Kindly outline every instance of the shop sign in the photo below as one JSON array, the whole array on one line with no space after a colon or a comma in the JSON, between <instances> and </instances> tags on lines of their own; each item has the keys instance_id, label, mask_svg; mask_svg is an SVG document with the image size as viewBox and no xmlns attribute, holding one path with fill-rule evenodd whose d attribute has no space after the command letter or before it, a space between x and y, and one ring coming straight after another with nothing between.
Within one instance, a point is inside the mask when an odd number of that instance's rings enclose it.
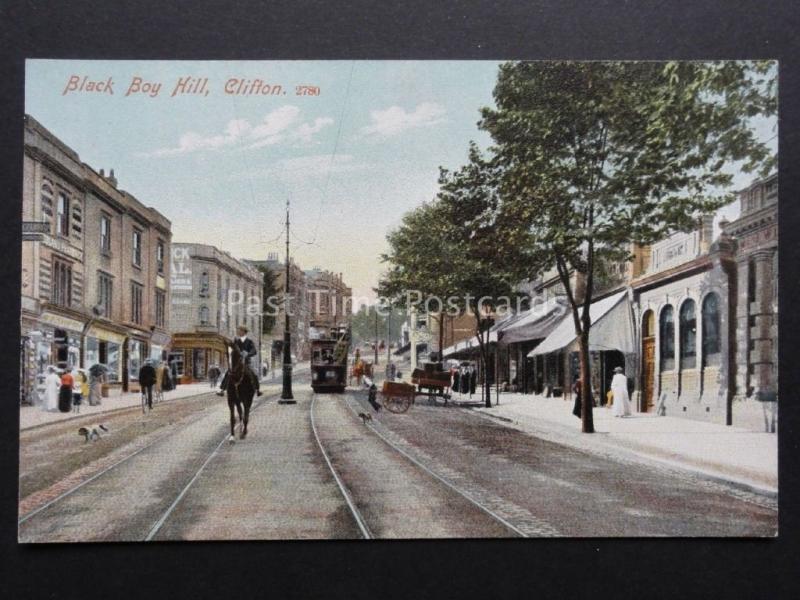
<instances>
[{"instance_id":1,"label":"shop sign","mask_svg":"<svg viewBox=\"0 0 800 600\"><path fill-rule=\"evenodd\" d=\"M171 257L170 280L172 291L192 291L192 283L191 260L188 248L182 247L173 247L171 250Z\"/></svg>"},{"instance_id":2,"label":"shop sign","mask_svg":"<svg viewBox=\"0 0 800 600\"><path fill-rule=\"evenodd\" d=\"M120 344L124 343L125 336L118 333L109 331L98 327L91 327L88 333L88 337L94 337L100 340Z\"/></svg>"},{"instance_id":3,"label":"shop sign","mask_svg":"<svg viewBox=\"0 0 800 600\"><path fill-rule=\"evenodd\" d=\"M82 332L84 324L82 322L60 315L44 312L38 320L42 323L63 329L68 329L73 331Z\"/></svg>"}]
</instances>

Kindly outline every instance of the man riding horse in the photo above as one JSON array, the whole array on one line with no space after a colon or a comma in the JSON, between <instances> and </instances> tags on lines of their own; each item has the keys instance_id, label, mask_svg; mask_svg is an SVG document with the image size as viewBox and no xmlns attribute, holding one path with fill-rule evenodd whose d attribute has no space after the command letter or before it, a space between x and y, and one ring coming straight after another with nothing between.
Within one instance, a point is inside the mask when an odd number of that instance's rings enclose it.
<instances>
[{"instance_id":1,"label":"man riding horse","mask_svg":"<svg viewBox=\"0 0 800 600\"><path fill-rule=\"evenodd\" d=\"M247 336L248 329L242 325L237 328L237 336L232 343L241 353L245 360L246 372L252 383L253 387L256 391L256 395L260 396L261 394L258 376L250 365L252 357L256 356L257 352L254 342ZM216 394L224 397L230 377L230 368L226 373L221 383L220 389Z\"/></svg>"}]
</instances>

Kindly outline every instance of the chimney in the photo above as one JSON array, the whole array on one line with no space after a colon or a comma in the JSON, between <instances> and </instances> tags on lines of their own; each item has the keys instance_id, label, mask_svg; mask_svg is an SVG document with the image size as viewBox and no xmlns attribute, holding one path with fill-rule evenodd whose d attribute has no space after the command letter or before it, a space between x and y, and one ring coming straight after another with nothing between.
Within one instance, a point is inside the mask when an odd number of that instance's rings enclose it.
<instances>
[{"instance_id":1,"label":"chimney","mask_svg":"<svg viewBox=\"0 0 800 600\"><path fill-rule=\"evenodd\" d=\"M114 175L114 169L110 169L109 174L108 178L107 176L107 180L115 189L117 186L117 180Z\"/></svg>"},{"instance_id":2,"label":"chimney","mask_svg":"<svg viewBox=\"0 0 800 600\"><path fill-rule=\"evenodd\" d=\"M105 170L101 168L99 171L99 173L100 177L104 178L105 176L104 171Z\"/></svg>"}]
</instances>

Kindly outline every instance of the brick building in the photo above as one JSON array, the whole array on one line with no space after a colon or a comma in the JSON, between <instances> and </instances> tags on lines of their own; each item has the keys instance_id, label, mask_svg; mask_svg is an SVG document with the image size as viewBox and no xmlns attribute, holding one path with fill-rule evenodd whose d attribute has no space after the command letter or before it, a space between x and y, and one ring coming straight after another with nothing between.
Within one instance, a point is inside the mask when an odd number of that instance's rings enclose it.
<instances>
[{"instance_id":1,"label":"brick building","mask_svg":"<svg viewBox=\"0 0 800 600\"><path fill-rule=\"evenodd\" d=\"M316 268L305 271L306 279L306 291L309 310L309 326L324 329L344 325L350 322L352 314L352 290L343 281L342 273L335 273L325 270Z\"/></svg>"},{"instance_id":2,"label":"brick building","mask_svg":"<svg viewBox=\"0 0 800 600\"><path fill-rule=\"evenodd\" d=\"M165 259L170 253L171 223L160 213L119 188L113 170L107 175L81 162L79 155L34 119L26 115L23 173L23 231L21 301L21 394L23 401L32 401L37 389L41 391L47 366L70 367L102 363L108 365L108 379L114 389L128 389L129 383L136 380L141 363L148 358L161 358L169 340L169 265Z\"/></svg>"},{"instance_id":3,"label":"brick building","mask_svg":"<svg viewBox=\"0 0 800 600\"><path fill-rule=\"evenodd\" d=\"M261 342L261 324L263 275L254 267L210 245L195 243L174 243L171 249L171 278L172 300L170 306L172 345L169 355L170 364L183 383L206 380L209 366L215 365L224 369L227 365L227 348L235 337L237 327L242 325L248 328L250 337L259 349ZM259 352L252 365L261 365L261 357Z\"/></svg>"}]
</instances>

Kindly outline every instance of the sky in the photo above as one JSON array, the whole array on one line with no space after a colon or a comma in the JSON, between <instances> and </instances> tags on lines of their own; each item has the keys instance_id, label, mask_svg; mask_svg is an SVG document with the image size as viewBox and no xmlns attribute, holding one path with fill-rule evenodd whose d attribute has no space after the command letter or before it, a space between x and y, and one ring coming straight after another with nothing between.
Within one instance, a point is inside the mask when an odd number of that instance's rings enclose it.
<instances>
[{"instance_id":1,"label":"sky","mask_svg":"<svg viewBox=\"0 0 800 600\"><path fill-rule=\"evenodd\" d=\"M387 250L385 235L399 224L402 214L435 196L439 167L456 168L465 162L470 139L485 147L490 138L477 128L480 107L493 105L492 94L499 63L482 61L142 61L27 60L25 109L96 170L113 168L120 187L172 220L173 241L210 243L238 258L263 259L272 251L284 256L283 224L287 199L291 204L291 255L304 270L317 267L343 273L355 296L371 298L383 267L377 257ZM761 119L754 122L760 138L777 145L775 121ZM278 94L225 93L227 84L245 92L255 79ZM736 189L747 186L753 176L738 173L733 181ZM297 85L318 88L318 95L296 95ZM727 219L736 218L735 206L726 209ZM139 90L128 93L132 82L139 80ZM173 93L183 79L185 93Z\"/></svg>"},{"instance_id":2,"label":"sky","mask_svg":"<svg viewBox=\"0 0 800 600\"><path fill-rule=\"evenodd\" d=\"M97 170L113 168L120 187L155 208L172 221L173 241L210 243L240 258L265 258L268 252L284 253L283 225L287 198L291 203L291 256L305 269L319 267L342 273L356 296L371 296L382 268L377 257L387 249L385 237L407 211L436 195L439 165L455 169L465 161L470 139L486 145L488 136L476 128L480 106L491 105L497 62L311 61L249 62L28 60L26 67L26 110ZM284 95L226 95L225 83L232 78L283 86ZM72 76L105 82L111 76L113 93L83 90L65 91ZM171 95L179 79L208 77L207 93ZM161 86L157 95L141 92L126 94L134 77ZM319 96L296 95L296 86L318 86Z\"/></svg>"}]
</instances>

